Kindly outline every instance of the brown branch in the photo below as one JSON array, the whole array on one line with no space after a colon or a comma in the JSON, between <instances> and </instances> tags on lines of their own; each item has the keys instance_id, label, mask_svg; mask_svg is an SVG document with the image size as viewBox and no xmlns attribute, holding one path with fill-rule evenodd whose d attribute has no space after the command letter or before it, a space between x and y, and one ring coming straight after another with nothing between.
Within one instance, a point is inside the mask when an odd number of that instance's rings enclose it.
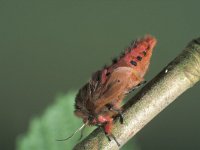
<instances>
[{"instance_id":1,"label":"brown branch","mask_svg":"<svg viewBox=\"0 0 200 150\"><path fill-rule=\"evenodd\" d=\"M188 45L182 53L169 64L152 80L135 96L124 106L124 124L120 124L119 121L115 121L113 132L120 144L123 145L139 131L158 114L171 103L180 95L189 88L199 81L200 77L200 38L192 41ZM74 147L74 150L115 150L119 148L113 139L110 143L101 129L98 128L94 131L85 139Z\"/></svg>"}]
</instances>

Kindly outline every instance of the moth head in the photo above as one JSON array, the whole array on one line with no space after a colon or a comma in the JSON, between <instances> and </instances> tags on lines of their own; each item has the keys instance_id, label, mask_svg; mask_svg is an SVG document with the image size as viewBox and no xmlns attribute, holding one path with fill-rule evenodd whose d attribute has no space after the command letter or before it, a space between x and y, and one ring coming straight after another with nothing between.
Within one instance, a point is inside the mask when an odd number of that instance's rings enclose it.
<instances>
[{"instance_id":1,"label":"moth head","mask_svg":"<svg viewBox=\"0 0 200 150\"><path fill-rule=\"evenodd\" d=\"M98 116L93 113L91 113L93 112L88 110L84 107L77 107L75 104L75 108L76 108L74 112L76 116L82 118L84 123L87 123L89 125L96 125L97 124L96 117L96 116Z\"/></svg>"},{"instance_id":2,"label":"moth head","mask_svg":"<svg viewBox=\"0 0 200 150\"><path fill-rule=\"evenodd\" d=\"M93 102L95 101L96 96L93 92L95 91L91 90L95 87L94 86L92 82L90 82L86 84L81 88L76 96L75 101L75 110L74 112L76 116L82 118L84 123L88 122L88 125L96 125L96 119L95 119L97 115L96 116L95 110L95 106Z\"/></svg>"}]
</instances>

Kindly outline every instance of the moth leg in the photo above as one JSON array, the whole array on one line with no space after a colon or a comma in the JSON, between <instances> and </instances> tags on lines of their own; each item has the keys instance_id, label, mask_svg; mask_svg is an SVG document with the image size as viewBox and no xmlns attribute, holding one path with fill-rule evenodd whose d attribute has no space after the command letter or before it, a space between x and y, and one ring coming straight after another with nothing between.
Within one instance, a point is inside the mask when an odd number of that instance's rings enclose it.
<instances>
[{"instance_id":1,"label":"moth leg","mask_svg":"<svg viewBox=\"0 0 200 150\"><path fill-rule=\"evenodd\" d=\"M121 110L116 108L111 104L108 104L106 105L109 110L112 111L116 112L117 113L117 117L121 118L120 119L120 123L123 124L124 120L123 115Z\"/></svg>"},{"instance_id":2,"label":"moth leg","mask_svg":"<svg viewBox=\"0 0 200 150\"><path fill-rule=\"evenodd\" d=\"M104 133L109 141L111 141L111 139L108 133L107 134L105 130L104 127L105 129L104 125L97 125L97 127L100 127L104 132Z\"/></svg>"},{"instance_id":3,"label":"moth leg","mask_svg":"<svg viewBox=\"0 0 200 150\"><path fill-rule=\"evenodd\" d=\"M120 145L116 138L111 132L111 126L113 125L109 123L111 122L107 122L104 126L104 132L109 141L111 141L110 137L112 137L118 146L120 147Z\"/></svg>"},{"instance_id":4,"label":"moth leg","mask_svg":"<svg viewBox=\"0 0 200 150\"><path fill-rule=\"evenodd\" d=\"M112 137L118 146L119 148L120 146L120 144L117 140L115 136L111 133L110 134L106 133L104 128L103 127L102 125L101 127L103 130L108 140L111 141L111 138L109 137Z\"/></svg>"},{"instance_id":5,"label":"moth leg","mask_svg":"<svg viewBox=\"0 0 200 150\"><path fill-rule=\"evenodd\" d=\"M128 91L128 93L132 92L136 89L145 84L147 81L143 81L141 82L137 85Z\"/></svg>"},{"instance_id":6,"label":"moth leg","mask_svg":"<svg viewBox=\"0 0 200 150\"><path fill-rule=\"evenodd\" d=\"M105 132L104 132L109 141L111 141L111 138L109 137L112 137L118 146L119 147L120 147L120 143L118 142L116 138L112 133L109 135Z\"/></svg>"},{"instance_id":7,"label":"moth leg","mask_svg":"<svg viewBox=\"0 0 200 150\"><path fill-rule=\"evenodd\" d=\"M117 140L115 136L111 133L110 135L114 140L118 146L119 148L120 146L120 144Z\"/></svg>"},{"instance_id":8,"label":"moth leg","mask_svg":"<svg viewBox=\"0 0 200 150\"><path fill-rule=\"evenodd\" d=\"M104 132L104 133L109 141L111 141L111 139L108 133L106 133L104 127L102 126L100 126Z\"/></svg>"},{"instance_id":9,"label":"moth leg","mask_svg":"<svg viewBox=\"0 0 200 150\"><path fill-rule=\"evenodd\" d=\"M112 132L113 119L108 116L101 116L101 114L98 118L99 123L103 124L102 125L101 127L103 128L105 134L109 141L111 141L111 137L110 139L111 136L119 147L120 145L116 138L112 133L111 130Z\"/></svg>"},{"instance_id":10,"label":"moth leg","mask_svg":"<svg viewBox=\"0 0 200 150\"><path fill-rule=\"evenodd\" d=\"M140 82L136 87L140 87L140 86L145 84L147 81L143 80L145 81Z\"/></svg>"}]
</instances>

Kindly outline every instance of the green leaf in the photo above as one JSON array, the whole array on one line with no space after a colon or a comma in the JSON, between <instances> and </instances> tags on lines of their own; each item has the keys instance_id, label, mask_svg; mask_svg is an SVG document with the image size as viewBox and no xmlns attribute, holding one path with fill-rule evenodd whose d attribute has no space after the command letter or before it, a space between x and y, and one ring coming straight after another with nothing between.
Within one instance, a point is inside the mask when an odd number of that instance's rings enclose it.
<instances>
[{"instance_id":1,"label":"green leaf","mask_svg":"<svg viewBox=\"0 0 200 150\"><path fill-rule=\"evenodd\" d=\"M17 141L17 150L68 150L72 149L75 144L78 143L78 140L80 136L80 133L67 141L56 141L56 139L62 139L67 137L73 133L77 128L81 126L82 122L83 121L79 118L75 117L73 113L74 109L74 104L75 92L70 92L66 95L60 96L57 97L55 104L52 104L54 105L47 108L47 109L41 117L33 119L30 124L30 126L29 130L27 134L18 138ZM83 135L87 135L92 129L93 128L87 128Z\"/></svg>"},{"instance_id":2,"label":"green leaf","mask_svg":"<svg viewBox=\"0 0 200 150\"><path fill-rule=\"evenodd\" d=\"M35 118L31 121L29 129L27 134L19 136L17 140L17 150L71 150L78 142L79 136L80 138L80 133L79 133L73 137L66 141L56 141L56 139L61 139L65 138L69 136L78 128L82 125L82 120L79 118L75 117L73 113L74 109L74 106L75 92L70 92L66 95L61 95L57 97L55 102L51 107L50 105L41 117L39 117ZM128 150L133 148L134 146L134 150L138 150L135 146L135 142L131 142L128 146L124 146L123 150ZM95 128L93 127L87 127L84 132L84 135L86 136Z\"/></svg>"}]
</instances>

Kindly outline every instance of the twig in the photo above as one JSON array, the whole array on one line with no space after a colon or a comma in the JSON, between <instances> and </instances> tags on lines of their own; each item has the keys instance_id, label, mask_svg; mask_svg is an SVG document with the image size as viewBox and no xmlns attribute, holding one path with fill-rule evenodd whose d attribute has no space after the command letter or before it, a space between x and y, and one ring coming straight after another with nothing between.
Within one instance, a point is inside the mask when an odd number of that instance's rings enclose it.
<instances>
[{"instance_id":1,"label":"twig","mask_svg":"<svg viewBox=\"0 0 200 150\"><path fill-rule=\"evenodd\" d=\"M119 121L115 121L113 132L121 146L123 145L139 131L158 114L171 103L180 95L189 88L199 81L200 77L200 38L198 38L189 43L183 52L169 64L152 80L135 96L124 106L124 124L120 124ZM114 140L108 141L102 130L99 128L94 131L85 139L74 147L74 150L115 150L120 148L117 145Z\"/></svg>"}]
</instances>

